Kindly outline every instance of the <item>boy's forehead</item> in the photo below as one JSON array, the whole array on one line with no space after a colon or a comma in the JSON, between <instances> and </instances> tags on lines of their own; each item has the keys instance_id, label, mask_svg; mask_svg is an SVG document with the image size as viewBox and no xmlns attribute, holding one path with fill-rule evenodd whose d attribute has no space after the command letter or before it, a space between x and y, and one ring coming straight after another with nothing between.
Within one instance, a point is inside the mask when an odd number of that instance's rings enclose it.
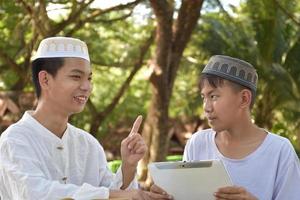
<instances>
[{"instance_id":1,"label":"boy's forehead","mask_svg":"<svg viewBox=\"0 0 300 200\"><path fill-rule=\"evenodd\" d=\"M72 58L67 57L69 58L64 58L64 65L62 67L65 71L82 72L87 73L91 73L91 69L90 64L87 60L80 58Z\"/></svg>"},{"instance_id":2,"label":"boy's forehead","mask_svg":"<svg viewBox=\"0 0 300 200\"><path fill-rule=\"evenodd\" d=\"M221 86L218 86L214 87L214 86L210 84L208 80L204 80L200 90L201 94L212 92L218 90L218 88Z\"/></svg>"},{"instance_id":3,"label":"boy's forehead","mask_svg":"<svg viewBox=\"0 0 300 200\"><path fill-rule=\"evenodd\" d=\"M229 84L230 82L229 81L224 79L222 80L222 84L218 84L214 86L215 85L210 84L208 80L206 78L203 82L203 83L200 89L201 94L209 93L214 92L220 92L229 88L230 88L230 84Z\"/></svg>"}]
</instances>

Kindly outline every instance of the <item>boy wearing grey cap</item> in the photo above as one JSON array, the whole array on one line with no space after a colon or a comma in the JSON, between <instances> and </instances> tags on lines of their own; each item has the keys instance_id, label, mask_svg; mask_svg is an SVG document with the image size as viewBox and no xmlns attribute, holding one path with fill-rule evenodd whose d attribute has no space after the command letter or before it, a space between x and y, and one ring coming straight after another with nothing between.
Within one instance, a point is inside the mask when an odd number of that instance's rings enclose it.
<instances>
[{"instance_id":1,"label":"boy wearing grey cap","mask_svg":"<svg viewBox=\"0 0 300 200\"><path fill-rule=\"evenodd\" d=\"M42 40L32 63L32 76L38 99L37 108L33 111L27 111L19 121L11 126L1 135L0 142L0 196L2 200L13 199L27 199L31 200L40 199L61 199L65 198L80 199L105 199L117 197L123 197L131 199L167 198L167 195L160 195L142 191L137 189L137 182L135 178L136 167L138 162L143 156L147 148L138 130L142 119L138 117L128 137L122 141L121 146L122 165L116 174L111 173L107 167L107 163L103 148L96 139L88 133L69 124L68 120L71 115L82 111L90 95L92 88L91 78L92 74L87 46L84 42L74 38L58 37L53 37Z\"/></svg>"},{"instance_id":2,"label":"boy wearing grey cap","mask_svg":"<svg viewBox=\"0 0 300 200\"><path fill-rule=\"evenodd\" d=\"M191 161L217 159L222 160L232 180L234 186L223 187L216 191L214 195L216 199L239 199L284 200L295 200L300 198L300 166L298 158L289 140L258 127L251 120L250 112L255 100L258 77L255 68L250 64L244 61L227 56L217 55L211 58L202 72L200 80L200 87L205 115L212 129L203 130L196 133L191 137L186 146L184 152L184 161Z\"/></svg>"}]
</instances>

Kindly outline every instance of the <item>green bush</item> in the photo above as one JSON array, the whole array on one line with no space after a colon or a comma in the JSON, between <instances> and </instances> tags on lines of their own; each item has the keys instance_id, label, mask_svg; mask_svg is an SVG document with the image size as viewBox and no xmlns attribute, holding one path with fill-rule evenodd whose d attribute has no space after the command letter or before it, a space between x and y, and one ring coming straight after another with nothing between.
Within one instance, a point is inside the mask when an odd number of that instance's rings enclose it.
<instances>
[{"instance_id":1,"label":"green bush","mask_svg":"<svg viewBox=\"0 0 300 200\"><path fill-rule=\"evenodd\" d=\"M182 155L170 155L166 157L166 161L182 161L183 157Z\"/></svg>"},{"instance_id":2,"label":"green bush","mask_svg":"<svg viewBox=\"0 0 300 200\"><path fill-rule=\"evenodd\" d=\"M108 164L108 168L114 173L116 173L118 169L122 163L122 161L120 160L111 160L113 161L109 161ZM183 156L181 155L170 155L166 157L166 161L182 161Z\"/></svg>"},{"instance_id":3,"label":"green bush","mask_svg":"<svg viewBox=\"0 0 300 200\"><path fill-rule=\"evenodd\" d=\"M114 173L116 173L118 169L122 163L122 161L120 160L112 160L114 161L109 161L108 164L108 168Z\"/></svg>"}]
</instances>

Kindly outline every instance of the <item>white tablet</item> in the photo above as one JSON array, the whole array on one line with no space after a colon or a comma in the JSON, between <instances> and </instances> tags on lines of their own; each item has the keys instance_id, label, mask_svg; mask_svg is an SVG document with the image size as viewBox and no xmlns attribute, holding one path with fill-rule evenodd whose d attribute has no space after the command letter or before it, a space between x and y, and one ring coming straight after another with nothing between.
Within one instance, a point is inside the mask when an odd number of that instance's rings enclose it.
<instances>
[{"instance_id":1,"label":"white tablet","mask_svg":"<svg viewBox=\"0 0 300 200\"><path fill-rule=\"evenodd\" d=\"M173 196L175 200L211 200L215 199L213 193L217 191L221 187L233 185L232 184L231 180L221 160L205 160L207 161L187 162L158 162L150 163L148 166L152 178L155 184L162 188L167 192Z\"/></svg>"}]
</instances>

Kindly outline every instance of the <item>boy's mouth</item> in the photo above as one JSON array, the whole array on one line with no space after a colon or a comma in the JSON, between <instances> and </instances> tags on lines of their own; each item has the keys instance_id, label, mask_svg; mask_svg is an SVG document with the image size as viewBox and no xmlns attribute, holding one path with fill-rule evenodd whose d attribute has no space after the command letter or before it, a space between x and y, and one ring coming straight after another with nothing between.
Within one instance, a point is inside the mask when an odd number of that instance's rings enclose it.
<instances>
[{"instance_id":1,"label":"boy's mouth","mask_svg":"<svg viewBox=\"0 0 300 200\"><path fill-rule=\"evenodd\" d=\"M218 118L214 117L207 117L208 121L213 121Z\"/></svg>"},{"instance_id":2,"label":"boy's mouth","mask_svg":"<svg viewBox=\"0 0 300 200\"><path fill-rule=\"evenodd\" d=\"M84 95L79 95L81 96L75 96L74 99L75 101L81 104L83 104L87 101L88 97Z\"/></svg>"}]
</instances>

